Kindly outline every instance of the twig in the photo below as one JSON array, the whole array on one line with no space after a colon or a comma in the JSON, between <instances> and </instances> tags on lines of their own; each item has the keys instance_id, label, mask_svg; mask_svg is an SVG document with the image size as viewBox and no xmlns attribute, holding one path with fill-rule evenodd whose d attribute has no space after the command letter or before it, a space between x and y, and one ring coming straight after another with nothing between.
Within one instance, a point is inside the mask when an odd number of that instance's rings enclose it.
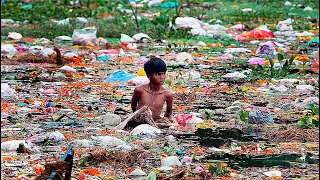
<instances>
[{"instance_id":1,"label":"twig","mask_svg":"<svg viewBox=\"0 0 320 180\"><path fill-rule=\"evenodd\" d=\"M137 6L135 9L135 11L134 11L131 3L129 3L130 5L130 7L133 13L135 19L136 25L136 30L139 34L140 31L139 22L138 23L137 12Z\"/></svg>"}]
</instances>

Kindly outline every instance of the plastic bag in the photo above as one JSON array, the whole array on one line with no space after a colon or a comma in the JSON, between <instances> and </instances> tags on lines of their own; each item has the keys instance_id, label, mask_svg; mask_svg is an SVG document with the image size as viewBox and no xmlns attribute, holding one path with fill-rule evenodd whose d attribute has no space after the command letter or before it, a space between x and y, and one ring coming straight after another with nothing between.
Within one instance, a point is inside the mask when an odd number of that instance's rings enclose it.
<instances>
[{"instance_id":1,"label":"plastic bag","mask_svg":"<svg viewBox=\"0 0 320 180\"><path fill-rule=\"evenodd\" d=\"M140 169L136 169L129 174L131 176L146 176L147 174Z\"/></svg>"},{"instance_id":2,"label":"plastic bag","mask_svg":"<svg viewBox=\"0 0 320 180\"><path fill-rule=\"evenodd\" d=\"M151 42L152 40L147 34L141 33L137 33L139 34L135 34L135 35L131 37L133 38L135 42L140 41L142 42L149 41Z\"/></svg>"},{"instance_id":3,"label":"plastic bag","mask_svg":"<svg viewBox=\"0 0 320 180\"><path fill-rule=\"evenodd\" d=\"M60 142L65 140L65 139L64 135L60 132L59 131L56 131L48 133L48 135L47 135L49 139L54 139L55 142Z\"/></svg>"},{"instance_id":4,"label":"plastic bag","mask_svg":"<svg viewBox=\"0 0 320 180\"><path fill-rule=\"evenodd\" d=\"M279 21L277 25L276 26L277 30L282 31L293 31L293 27L291 25L293 21L290 17L289 19L283 21Z\"/></svg>"},{"instance_id":5,"label":"plastic bag","mask_svg":"<svg viewBox=\"0 0 320 180\"><path fill-rule=\"evenodd\" d=\"M158 5L162 8L174 8L179 6L179 2L165 2L165 3Z\"/></svg>"},{"instance_id":6,"label":"plastic bag","mask_svg":"<svg viewBox=\"0 0 320 180\"><path fill-rule=\"evenodd\" d=\"M50 48L44 48L42 51L42 55L47 57L48 56L53 54L55 52Z\"/></svg>"},{"instance_id":7,"label":"plastic bag","mask_svg":"<svg viewBox=\"0 0 320 180\"><path fill-rule=\"evenodd\" d=\"M23 38L23 37L20 33L14 32L9 32L7 38L7 39L12 40L19 40Z\"/></svg>"},{"instance_id":8,"label":"plastic bag","mask_svg":"<svg viewBox=\"0 0 320 180\"><path fill-rule=\"evenodd\" d=\"M115 114L108 113L104 115L99 116L101 117L99 118L102 119L102 123L105 125L114 126L116 126L121 123L121 117L119 115Z\"/></svg>"},{"instance_id":9,"label":"plastic bag","mask_svg":"<svg viewBox=\"0 0 320 180\"><path fill-rule=\"evenodd\" d=\"M237 31L243 31L245 27L245 25L241 24L237 24L235 25L230 27L230 29L233 29Z\"/></svg>"},{"instance_id":10,"label":"plastic bag","mask_svg":"<svg viewBox=\"0 0 320 180\"><path fill-rule=\"evenodd\" d=\"M88 22L88 20L86 18L82 17L77 17L76 20L77 23L83 24L87 24Z\"/></svg>"},{"instance_id":11,"label":"plastic bag","mask_svg":"<svg viewBox=\"0 0 320 180\"><path fill-rule=\"evenodd\" d=\"M313 39L308 41L307 44L308 47L318 47L319 45L319 39L317 37L313 38Z\"/></svg>"},{"instance_id":12,"label":"plastic bag","mask_svg":"<svg viewBox=\"0 0 320 180\"><path fill-rule=\"evenodd\" d=\"M19 144L23 144L27 149L30 149L31 148L33 144L29 141L23 140L11 140L13 141L8 141L1 143L1 151L5 152L12 151L16 151L19 146Z\"/></svg>"},{"instance_id":13,"label":"plastic bag","mask_svg":"<svg viewBox=\"0 0 320 180\"><path fill-rule=\"evenodd\" d=\"M109 76L104 79L106 83L107 82L114 82L118 81L122 82L126 82L131 79L135 77L134 75L130 74L123 70L118 70L114 72Z\"/></svg>"},{"instance_id":14,"label":"plastic bag","mask_svg":"<svg viewBox=\"0 0 320 180\"><path fill-rule=\"evenodd\" d=\"M183 64L187 65L195 61L194 60L194 59L191 54L190 54L186 52L182 52L178 54L177 53L176 60L178 64Z\"/></svg>"},{"instance_id":15,"label":"plastic bag","mask_svg":"<svg viewBox=\"0 0 320 180\"><path fill-rule=\"evenodd\" d=\"M66 66L61 67L60 70L70 72L76 72L76 69L73 68L69 66L64 65Z\"/></svg>"},{"instance_id":16,"label":"plastic bag","mask_svg":"<svg viewBox=\"0 0 320 180\"><path fill-rule=\"evenodd\" d=\"M178 114L174 116L174 118L178 123L180 125L184 127L191 124L198 124L203 122L204 121L200 118L196 117L196 115L192 114Z\"/></svg>"},{"instance_id":17,"label":"plastic bag","mask_svg":"<svg viewBox=\"0 0 320 180\"><path fill-rule=\"evenodd\" d=\"M256 58L252 58L248 60L248 64L251 65L259 65L264 66L264 63L265 59L263 58L258 58L254 57Z\"/></svg>"},{"instance_id":18,"label":"plastic bag","mask_svg":"<svg viewBox=\"0 0 320 180\"><path fill-rule=\"evenodd\" d=\"M264 43L256 50L256 54L261 54L276 55L277 53L275 47L276 44L273 42L269 41Z\"/></svg>"},{"instance_id":19,"label":"plastic bag","mask_svg":"<svg viewBox=\"0 0 320 180\"><path fill-rule=\"evenodd\" d=\"M222 76L220 76L226 80L233 81L239 81L247 77L246 75L240 72L234 72L232 73L228 73Z\"/></svg>"},{"instance_id":20,"label":"plastic bag","mask_svg":"<svg viewBox=\"0 0 320 180\"><path fill-rule=\"evenodd\" d=\"M164 167L178 166L182 166L182 164L178 158L177 156L171 156L167 157L161 161L161 166Z\"/></svg>"},{"instance_id":21,"label":"plastic bag","mask_svg":"<svg viewBox=\"0 0 320 180\"><path fill-rule=\"evenodd\" d=\"M231 36L239 42L248 42L252 40L253 39L262 39L273 38L274 36L272 32L266 26L262 25L257 28L250 31L243 32L242 34L238 35L233 35Z\"/></svg>"},{"instance_id":22,"label":"plastic bag","mask_svg":"<svg viewBox=\"0 0 320 180\"><path fill-rule=\"evenodd\" d=\"M99 56L97 60L100 61L109 61L110 59L110 57L106 55L103 55Z\"/></svg>"},{"instance_id":23,"label":"plastic bag","mask_svg":"<svg viewBox=\"0 0 320 180\"><path fill-rule=\"evenodd\" d=\"M257 124L273 124L274 122L273 118L269 110L264 111L259 109L255 109L249 112L248 120L248 123Z\"/></svg>"},{"instance_id":24,"label":"plastic bag","mask_svg":"<svg viewBox=\"0 0 320 180\"><path fill-rule=\"evenodd\" d=\"M131 43L135 41L133 38L125 34L121 34L120 42L123 43Z\"/></svg>"},{"instance_id":25,"label":"plastic bag","mask_svg":"<svg viewBox=\"0 0 320 180\"><path fill-rule=\"evenodd\" d=\"M193 70L189 70L191 71L187 72L183 75L184 79L189 79L190 78L192 80L197 80L201 78L201 74L198 72Z\"/></svg>"},{"instance_id":26,"label":"plastic bag","mask_svg":"<svg viewBox=\"0 0 320 180\"><path fill-rule=\"evenodd\" d=\"M42 46L32 46L30 47L29 48L29 52L35 55L42 55L42 51L46 48Z\"/></svg>"},{"instance_id":27,"label":"plastic bag","mask_svg":"<svg viewBox=\"0 0 320 180\"><path fill-rule=\"evenodd\" d=\"M80 148L89 148L94 146L94 145L93 141L88 140L84 139L76 139L72 141L72 145L75 147Z\"/></svg>"},{"instance_id":28,"label":"plastic bag","mask_svg":"<svg viewBox=\"0 0 320 180\"><path fill-rule=\"evenodd\" d=\"M70 41L73 39L71 37L67 36L58 36L54 38L55 40L60 41Z\"/></svg>"},{"instance_id":29,"label":"plastic bag","mask_svg":"<svg viewBox=\"0 0 320 180\"><path fill-rule=\"evenodd\" d=\"M18 52L15 47L11 44L3 44L5 45L1 45L1 51L3 51L13 55L14 54Z\"/></svg>"},{"instance_id":30,"label":"plastic bag","mask_svg":"<svg viewBox=\"0 0 320 180\"><path fill-rule=\"evenodd\" d=\"M97 31L97 29L95 28L86 28L82 29L76 29L73 31L72 40L73 45L77 45L92 46L97 46L98 44L97 35L96 37Z\"/></svg>"},{"instance_id":31,"label":"plastic bag","mask_svg":"<svg viewBox=\"0 0 320 180\"><path fill-rule=\"evenodd\" d=\"M136 86L146 84L147 84L151 81L146 77L148 76L137 76L139 77L135 77L129 80L128 83L129 86Z\"/></svg>"},{"instance_id":32,"label":"plastic bag","mask_svg":"<svg viewBox=\"0 0 320 180\"><path fill-rule=\"evenodd\" d=\"M1 83L1 101L16 101L18 100L18 96L15 90L11 88L10 87L7 83Z\"/></svg>"},{"instance_id":33,"label":"plastic bag","mask_svg":"<svg viewBox=\"0 0 320 180\"><path fill-rule=\"evenodd\" d=\"M131 136L136 136L150 138L155 137L160 134L161 134L161 130L154 127L148 124L142 124L138 126L133 129L130 133Z\"/></svg>"},{"instance_id":34,"label":"plastic bag","mask_svg":"<svg viewBox=\"0 0 320 180\"><path fill-rule=\"evenodd\" d=\"M141 69L140 67L136 75L139 76L147 76L144 70L145 69L141 67Z\"/></svg>"},{"instance_id":35,"label":"plastic bag","mask_svg":"<svg viewBox=\"0 0 320 180\"><path fill-rule=\"evenodd\" d=\"M98 143L102 145L100 146L107 147L116 147L120 146L129 145L124 141L115 137L109 136L98 136L96 137L92 136L91 138L98 142Z\"/></svg>"},{"instance_id":36,"label":"plastic bag","mask_svg":"<svg viewBox=\"0 0 320 180\"><path fill-rule=\"evenodd\" d=\"M305 90L314 91L315 89L315 87L311 85L297 85L296 88L298 90Z\"/></svg>"},{"instance_id":37,"label":"plastic bag","mask_svg":"<svg viewBox=\"0 0 320 180\"><path fill-rule=\"evenodd\" d=\"M14 24L14 21L11 19L1 19L1 24Z\"/></svg>"}]
</instances>

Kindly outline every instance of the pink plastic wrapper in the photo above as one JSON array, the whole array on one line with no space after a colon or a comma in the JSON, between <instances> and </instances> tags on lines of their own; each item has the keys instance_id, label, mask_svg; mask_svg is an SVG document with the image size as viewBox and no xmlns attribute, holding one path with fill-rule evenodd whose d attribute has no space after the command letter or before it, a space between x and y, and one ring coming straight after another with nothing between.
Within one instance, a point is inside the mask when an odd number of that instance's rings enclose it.
<instances>
[{"instance_id":1,"label":"pink plastic wrapper","mask_svg":"<svg viewBox=\"0 0 320 180\"><path fill-rule=\"evenodd\" d=\"M180 125L184 127L185 127L188 120L192 119L193 115L189 114L178 114L174 116L175 119L178 123Z\"/></svg>"},{"instance_id":2,"label":"pink plastic wrapper","mask_svg":"<svg viewBox=\"0 0 320 180\"><path fill-rule=\"evenodd\" d=\"M107 50L101 50L99 51L99 55L105 54L109 54L107 55L112 54L119 54L117 50L115 49L109 49Z\"/></svg>"}]
</instances>

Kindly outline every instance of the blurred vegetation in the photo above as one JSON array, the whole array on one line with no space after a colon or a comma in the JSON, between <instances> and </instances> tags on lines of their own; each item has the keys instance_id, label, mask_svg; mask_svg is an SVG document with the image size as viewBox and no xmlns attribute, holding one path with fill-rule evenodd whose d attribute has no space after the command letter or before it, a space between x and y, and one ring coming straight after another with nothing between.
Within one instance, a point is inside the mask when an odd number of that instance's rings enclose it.
<instances>
[{"instance_id":1,"label":"blurred vegetation","mask_svg":"<svg viewBox=\"0 0 320 180\"><path fill-rule=\"evenodd\" d=\"M193 17L197 18L201 16L201 21L213 24L218 20L222 21L221 26L229 27L238 23L246 24L248 30L263 24L269 24L269 28L273 30L278 21L284 20L291 17L294 21L293 28L300 31L313 29L307 17L319 19L319 14L314 12L319 12L319 2L315 0L295 0L290 2L296 6L284 6L284 1L266 0L239 0L217 1L193 0L192 3L196 3L210 5L215 5L216 8L202 9L193 4L190 8L186 7L170 8L152 7L148 7L146 3L142 8L132 8L126 0L113 0L109 1L103 0L80 0L81 4L72 4L73 1L68 0L58 1L54 0L40 1L32 0L29 4L21 0L8 0L7 3L1 5L1 19L12 19L24 28L8 27L2 27L1 35L2 39L8 35L8 32L19 32L25 37L30 37L39 38L43 37L51 39L62 35L71 36L75 28L82 28L86 25L76 24L75 17L86 17L89 21L88 26L93 25L97 27L97 36L107 38L119 38L121 33L132 36L139 31L147 34L153 38L160 38L165 39L170 38L189 39L191 36L188 29L177 29L171 28L170 23L174 24L177 13L176 9L180 9L180 15ZM122 12L118 8L121 3L122 9L135 11L140 18L138 21L139 25L139 29L136 28L136 23L134 15ZM50 21L59 20L70 18L68 25L59 25ZM154 13L160 13L152 19L141 15ZM302 11L305 6L311 6L314 11ZM242 8L252 8L252 12L243 12ZM180 4L187 3L187 0L180 0Z\"/></svg>"}]
</instances>

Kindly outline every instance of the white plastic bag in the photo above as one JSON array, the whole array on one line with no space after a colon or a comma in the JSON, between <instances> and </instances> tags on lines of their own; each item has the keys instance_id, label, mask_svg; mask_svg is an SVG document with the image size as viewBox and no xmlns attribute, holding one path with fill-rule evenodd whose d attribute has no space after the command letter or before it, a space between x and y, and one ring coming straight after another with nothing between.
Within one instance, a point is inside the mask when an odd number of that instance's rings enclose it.
<instances>
[{"instance_id":1,"label":"white plastic bag","mask_svg":"<svg viewBox=\"0 0 320 180\"><path fill-rule=\"evenodd\" d=\"M14 32L9 32L7 38L7 39L12 40L19 40L23 38L23 37L20 33Z\"/></svg>"},{"instance_id":2,"label":"white plastic bag","mask_svg":"<svg viewBox=\"0 0 320 180\"><path fill-rule=\"evenodd\" d=\"M150 81L147 76L138 76L128 81L128 84L132 86L136 86L146 84L148 84Z\"/></svg>"},{"instance_id":3,"label":"white plastic bag","mask_svg":"<svg viewBox=\"0 0 320 180\"><path fill-rule=\"evenodd\" d=\"M13 141L8 141L1 143L1 151L3 152L16 151L19 146L19 144L23 144L27 149L31 149L32 145L33 145L30 141L22 140L11 140Z\"/></svg>"},{"instance_id":4,"label":"white plastic bag","mask_svg":"<svg viewBox=\"0 0 320 180\"><path fill-rule=\"evenodd\" d=\"M144 137L148 138L155 137L160 134L161 134L161 130L154 127L148 124L143 124L139 125L133 129L130 133L131 136L135 136Z\"/></svg>"},{"instance_id":5,"label":"white plastic bag","mask_svg":"<svg viewBox=\"0 0 320 180\"><path fill-rule=\"evenodd\" d=\"M66 66L61 67L60 70L70 72L76 72L76 69L73 68L69 66L64 65Z\"/></svg>"},{"instance_id":6,"label":"white plastic bag","mask_svg":"<svg viewBox=\"0 0 320 180\"><path fill-rule=\"evenodd\" d=\"M73 31L72 40L73 45L78 45L93 46L97 46L98 44L97 35L96 37L97 31L97 29L95 28L86 28L82 29L76 29Z\"/></svg>"},{"instance_id":7,"label":"white plastic bag","mask_svg":"<svg viewBox=\"0 0 320 180\"><path fill-rule=\"evenodd\" d=\"M192 55L186 52L180 52L182 53L178 53L176 57L175 56L177 64L188 65L193 62L194 62L194 57L193 59Z\"/></svg>"},{"instance_id":8,"label":"white plastic bag","mask_svg":"<svg viewBox=\"0 0 320 180\"><path fill-rule=\"evenodd\" d=\"M221 77L227 80L234 81L238 81L242 80L247 77L246 75L240 72L234 72L232 73L228 73L222 76Z\"/></svg>"},{"instance_id":9,"label":"white plastic bag","mask_svg":"<svg viewBox=\"0 0 320 180\"><path fill-rule=\"evenodd\" d=\"M1 45L1 52L6 52L8 54L7 57L12 58L13 55L18 52L15 47L11 44L3 44L5 45Z\"/></svg>"},{"instance_id":10,"label":"white plastic bag","mask_svg":"<svg viewBox=\"0 0 320 180\"><path fill-rule=\"evenodd\" d=\"M109 126L116 126L121 123L121 117L119 115L115 114L108 113L104 115L101 115L100 118L101 119L103 124Z\"/></svg>"},{"instance_id":11,"label":"white plastic bag","mask_svg":"<svg viewBox=\"0 0 320 180\"><path fill-rule=\"evenodd\" d=\"M72 143L75 147L80 148L86 148L93 147L94 145L93 141L88 140L84 139L75 139L75 141L74 139Z\"/></svg>"},{"instance_id":12,"label":"white plastic bag","mask_svg":"<svg viewBox=\"0 0 320 180\"><path fill-rule=\"evenodd\" d=\"M48 133L48 138L50 138L54 139L55 142L58 142L66 140L65 139L64 135L60 132L59 131L56 131Z\"/></svg>"},{"instance_id":13,"label":"white plastic bag","mask_svg":"<svg viewBox=\"0 0 320 180\"><path fill-rule=\"evenodd\" d=\"M1 101L16 101L18 98L18 96L15 90L9 87L10 86L6 83L1 83Z\"/></svg>"},{"instance_id":14,"label":"white plastic bag","mask_svg":"<svg viewBox=\"0 0 320 180\"><path fill-rule=\"evenodd\" d=\"M136 169L129 174L131 176L146 176L147 174L143 171L140 169Z\"/></svg>"},{"instance_id":15,"label":"white plastic bag","mask_svg":"<svg viewBox=\"0 0 320 180\"><path fill-rule=\"evenodd\" d=\"M170 156L168 157L167 157L161 161L162 168L163 167L167 167L178 166L182 166L182 164L178 158L177 156Z\"/></svg>"},{"instance_id":16,"label":"white plastic bag","mask_svg":"<svg viewBox=\"0 0 320 180\"><path fill-rule=\"evenodd\" d=\"M94 136L90 137L102 146L105 147L115 147L127 145L128 144L124 141L118 138L111 136L98 136L96 137Z\"/></svg>"},{"instance_id":17,"label":"white plastic bag","mask_svg":"<svg viewBox=\"0 0 320 180\"><path fill-rule=\"evenodd\" d=\"M296 88L298 90L308 90L312 91L315 90L315 87L311 85L297 85Z\"/></svg>"},{"instance_id":18,"label":"white plastic bag","mask_svg":"<svg viewBox=\"0 0 320 180\"><path fill-rule=\"evenodd\" d=\"M183 76L185 79L189 79L189 78L193 80L197 80L201 78L201 74L197 71L191 70L190 71L185 73Z\"/></svg>"},{"instance_id":19,"label":"white plastic bag","mask_svg":"<svg viewBox=\"0 0 320 180\"><path fill-rule=\"evenodd\" d=\"M53 54L55 52L50 48L43 48L42 52L41 52L43 56L47 56L46 57Z\"/></svg>"}]
</instances>

